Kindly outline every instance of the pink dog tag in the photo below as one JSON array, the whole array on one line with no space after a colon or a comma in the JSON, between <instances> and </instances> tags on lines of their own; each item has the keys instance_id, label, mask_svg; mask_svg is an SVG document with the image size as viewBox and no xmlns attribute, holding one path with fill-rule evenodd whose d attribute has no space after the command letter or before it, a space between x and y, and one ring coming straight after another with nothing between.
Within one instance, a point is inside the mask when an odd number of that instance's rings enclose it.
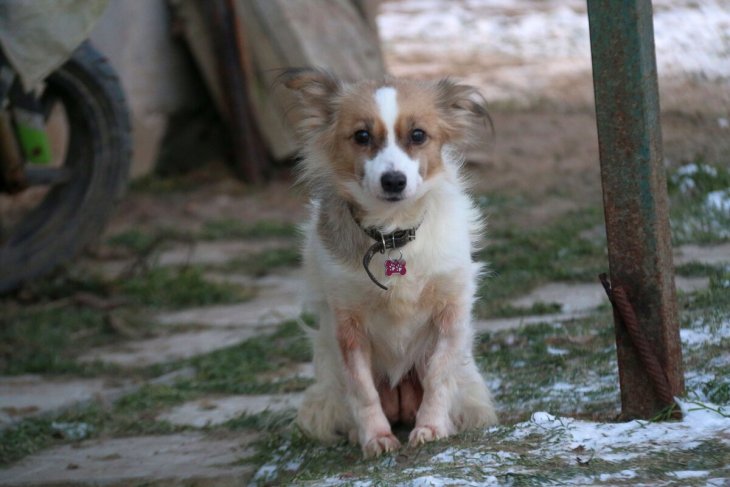
<instances>
[{"instance_id":1,"label":"pink dog tag","mask_svg":"<svg viewBox=\"0 0 730 487\"><path fill-rule=\"evenodd\" d=\"M386 276L390 276L394 274L406 275L406 260L402 259L387 259L385 262L385 272Z\"/></svg>"}]
</instances>

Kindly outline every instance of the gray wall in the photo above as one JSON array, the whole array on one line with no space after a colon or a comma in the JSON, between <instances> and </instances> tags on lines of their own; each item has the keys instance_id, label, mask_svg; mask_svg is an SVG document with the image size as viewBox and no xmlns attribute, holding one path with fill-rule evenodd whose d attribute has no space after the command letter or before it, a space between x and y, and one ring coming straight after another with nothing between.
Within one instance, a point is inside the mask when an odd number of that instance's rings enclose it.
<instances>
[{"instance_id":1,"label":"gray wall","mask_svg":"<svg viewBox=\"0 0 730 487\"><path fill-rule=\"evenodd\" d=\"M126 95L132 118L134 148L132 170L133 178L149 173L153 169L159 153L161 139L166 131L170 114L194 105L196 98L207 94L196 92L198 85L193 82L192 66L179 40L172 37L170 14L165 0L112 0L90 36L95 46L108 57L120 76Z\"/></svg>"}]
</instances>

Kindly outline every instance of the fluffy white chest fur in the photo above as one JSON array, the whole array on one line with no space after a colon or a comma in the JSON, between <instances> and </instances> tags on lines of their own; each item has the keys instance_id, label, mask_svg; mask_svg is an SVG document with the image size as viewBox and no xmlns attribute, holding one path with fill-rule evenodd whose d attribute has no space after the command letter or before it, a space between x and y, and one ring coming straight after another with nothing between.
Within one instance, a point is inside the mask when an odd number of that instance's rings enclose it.
<instances>
[{"instance_id":1,"label":"fluffy white chest fur","mask_svg":"<svg viewBox=\"0 0 730 487\"><path fill-rule=\"evenodd\" d=\"M302 111L300 125L305 143L302 173L313 194L310 220L305 228L304 259L309 310L318 317L318 330L312 334L316 381L306 392L297 422L310 436L332 441L342 434L359 443L367 457L397 448L400 443L391 430L391 423L415 424L408 441L413 445L497 421L491 398L472 356L471 310L481 266L471 259L482 230L480 215L463 189L454 149L485 112L474 89L446 81L431 84L394 80L345 84L320 71L299 71L289 74L286 85L298 93ZM405 272L385 273L387 260L403 263ZM415 239L396 242L395 236L405 231L415 232Z\"/></svg>"}]
</instances>

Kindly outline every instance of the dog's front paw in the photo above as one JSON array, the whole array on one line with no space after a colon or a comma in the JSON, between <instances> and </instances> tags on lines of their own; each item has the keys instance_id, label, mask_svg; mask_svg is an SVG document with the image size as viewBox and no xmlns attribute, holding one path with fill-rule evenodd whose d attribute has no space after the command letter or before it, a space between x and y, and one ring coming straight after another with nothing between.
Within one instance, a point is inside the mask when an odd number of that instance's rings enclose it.
<instances>
[{"instance_id":1,"label":"dog's front paw","mask_svg":"<svg viewBox=\"0 0 730 487\"><path fill-rule=\"evenodd\" d=\"M444 429L429 425L415 427L410 434L409 439L409 446L413 447L448 436L448 434Z\"/></svg>"},{"instance_id":2,"label":"dog's front paw","mask_svg":"<svg viewBox=\"0 0 730 487\"><path fill-rule=\"evenodd\" d=\"M380 456L381 454L397 450L400 447L400 443L396 437L390 432L380 434L369 440L364 443L362 449L365 458L371 458Z\"/></svg>"}]
</instances>

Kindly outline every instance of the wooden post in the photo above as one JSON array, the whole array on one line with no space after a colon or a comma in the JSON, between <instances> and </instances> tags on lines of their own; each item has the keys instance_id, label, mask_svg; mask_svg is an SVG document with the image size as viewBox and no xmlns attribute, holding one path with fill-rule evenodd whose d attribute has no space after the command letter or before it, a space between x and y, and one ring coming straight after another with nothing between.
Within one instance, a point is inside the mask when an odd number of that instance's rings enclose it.
<instances>
[{"instance_id":1,"label":"wooden post","mask_svg":"<svg viewBox=\"0 0 730 487\"><path fill-rule=\"evenodd\" d=\"M662 164L662 146L651 6L651 0L588 0L588 7L601 170L611 282L625 290L634 309L643 332L664 370L671 392L675 396L683 394L684 384L671 248L665 171ZM654 417L666 407L659 399L626 331L616 316L616 333L622 407L622 415L625 419Z\"/></svg>"}]
</instances>

